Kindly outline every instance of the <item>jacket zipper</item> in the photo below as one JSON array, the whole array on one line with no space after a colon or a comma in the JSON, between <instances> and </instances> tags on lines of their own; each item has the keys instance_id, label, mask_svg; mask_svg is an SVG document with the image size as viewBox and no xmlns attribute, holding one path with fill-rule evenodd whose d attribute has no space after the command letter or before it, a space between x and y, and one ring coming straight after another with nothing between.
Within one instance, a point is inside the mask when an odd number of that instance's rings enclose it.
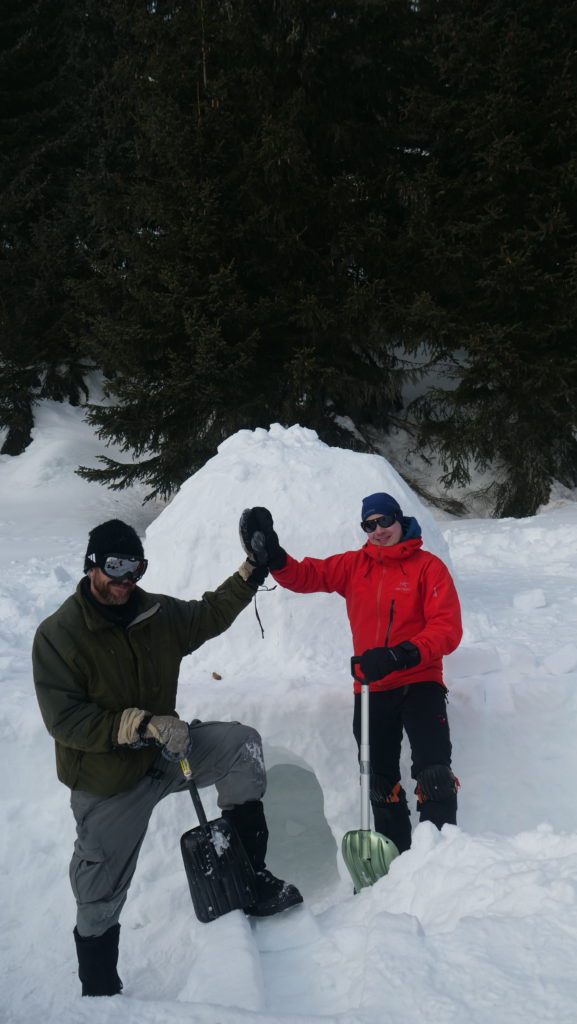
<instances>
[{"instance_id":1,"label":"jacket zipper","mask_svg":"<svg viewBox=\"0 0 577 1024\"><path fill-rule=\"evenodd\" d=\"M383 584L384 574L385 571L383 566L380 566L380 573L376 597L377 620L375 630L375 642L378 646L380 637L380 627L381 615L380 611L381 605L381 596Z\"/></svg>"},{"instance_id":2,"label":"jacket zipper","mask_svg":"<svg viewBox=\"0 0 577 1024\"><path fill-rule=\"evenodd\" d=\"M394 606L396 600L392 599L390 605L389 621L385 639L384 647L388 647L391 630L393 622L394 612Z\"/></svg>"}]
</instances>

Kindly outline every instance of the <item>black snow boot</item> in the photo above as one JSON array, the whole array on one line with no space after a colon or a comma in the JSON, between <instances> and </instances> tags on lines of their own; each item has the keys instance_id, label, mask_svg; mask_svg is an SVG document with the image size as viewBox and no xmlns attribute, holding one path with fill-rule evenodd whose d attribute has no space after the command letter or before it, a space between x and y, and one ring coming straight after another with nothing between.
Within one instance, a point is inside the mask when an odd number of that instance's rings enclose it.
<instances>
[{"instance_id":1,"label":"black snow boot","mask_svg":"<svg viewBox=\"0 0 577 1024\"><path fill-rule=\"evenodd\" d=\"M424 769L417 778L417 784L415 790L417 797L417 807L420 817L420 821L430 821L440 830L444 824L456 824L457 816L457 792L460 786L459 781L447 765L433 765Z\"/></svg>"},{"instance_id":2,"label":"black snow boot","mask_svg":"<svg viewBox=\"0 0 577 1024\"><path fill-rule=\"evenodd\" d=\"M411 844L411 828L410 815L405 792L398 782L394 787L390 785L386 779L377 775L371 775L371 803L374 821L374 830L392 841L401 854L409 849Z\"/></svg>"},{"instance_id":3,"label":"black snow boot","mask_svg":"<svg viewBox=\"0 0 577 1024\"><path fill-rule=\"evenodd\" d=\"M123 987L122 982L118 975L117 970L120 925L116 924L110 928L103 935L83 937L79 934L77 928L73 929L77 952L79 968L78 973L82 986L82 996L112 996L120 993Z\"/></svg>"},{"instance_id":4,"label":"black snow boot","mask_svg":"<svg viewBox=\"0 0 577 1024\"><path fill-rule=\"evenodd\" d=\"M268 840L268 831L262 801L250 801L224 811L222 816L233 825L239 836L254 869L257 883L257 902L244 910L250 916L271 916L303 902L303 898L296 886L275 877L265 866L265 862Z\"/></svg>"},{"instance_id":5,"label":"black snow boot","mask_svg":"<svg viewBox=\"0 0 577 1024\"><path fill-rule=\"evenodd\" d=\"M302 903L303 899L302 895L295 885L286 882L274 876L268 869L264 868L260 871L255 872L257 883L257 899L256 903L245 909L245 913L250 916L261 917L271 916Z\"/></svg>"}]
</instances>

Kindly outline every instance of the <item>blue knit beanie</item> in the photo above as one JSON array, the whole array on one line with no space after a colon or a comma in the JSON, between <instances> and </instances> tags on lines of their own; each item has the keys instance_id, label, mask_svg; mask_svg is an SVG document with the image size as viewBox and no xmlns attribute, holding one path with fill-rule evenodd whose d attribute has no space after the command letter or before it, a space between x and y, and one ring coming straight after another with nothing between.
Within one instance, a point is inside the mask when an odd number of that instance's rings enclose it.
<instances>
[{"instance_id":1,"label":"blue knit beanie","mask_svg":"<svg viewBox=\"0 0 577 1024\"><path fill-rule=\"evenodd\" d=\"M363 498L362 505L361 521L364 521L369 516L378 514L395 516L397 520L401 520L403 515L400 507L397 501L389 494L383 492L379 492Z\"/></svg>"}]
</instances>

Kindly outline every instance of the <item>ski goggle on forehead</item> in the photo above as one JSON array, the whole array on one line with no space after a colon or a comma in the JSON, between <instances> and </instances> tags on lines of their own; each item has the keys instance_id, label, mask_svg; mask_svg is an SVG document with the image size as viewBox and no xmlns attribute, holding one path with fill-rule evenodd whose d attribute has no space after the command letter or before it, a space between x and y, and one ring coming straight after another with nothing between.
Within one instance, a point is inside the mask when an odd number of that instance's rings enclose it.
<instances>
[{"instance_id":1,"label":"ski goggle on forehead","mask_svg":"<svg viewBox=\"0 0 577 1024\"><path fill-rule=\"evenodd\" d=\"M100 557L90 556L91 560L95 562L108 577L115 580L122 580L127 579L133 582L136 582L141 579L147 568L148 560L121 554L108 554Z\"/></svg>"},{"instance_id":2,"label":"ski goggle on forehead","mask_svg":"<svg viewBox=\"0 0 577 1024\"><path fill-rule=\"evenodd\" d=\"M390 527L397 521L397 515L382 515L375 519L362 521L360 524L364 532L369 534L374 532L377 526L383 529Z\"/></svg>"}]
</instances>

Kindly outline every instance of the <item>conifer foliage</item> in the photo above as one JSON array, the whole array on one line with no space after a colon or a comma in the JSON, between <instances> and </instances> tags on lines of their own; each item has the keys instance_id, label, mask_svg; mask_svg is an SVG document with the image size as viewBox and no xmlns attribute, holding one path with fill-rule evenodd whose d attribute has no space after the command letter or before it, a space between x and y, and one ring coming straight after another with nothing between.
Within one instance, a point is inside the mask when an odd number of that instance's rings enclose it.
<instances>
[{"instance_id":1,"label":"conifer foliage","mask_svg":"<svg viewBox=\"0 0 577 1024\"><path fill-rule=\"evenodd\" d=\"M425 390L415 406L423 447L439 451L448 484L467 484L472 466L497 468L496 514L529 515L549 496L552 480L577 484L577 50L577 14L573 0L341 0L76 0L5 0L0 7L0 190L0 423L4 453L18 453L30 440L34 403L41 397L80 401L88 368L102 371L108 401L86 408L104 443L114 441L127 455L123 462L103 456L101 468L81 468L82 475L118 488L142 479L153 494L168 495L236 429L300 422L331 443L368 448L375 431L385 431L401 403L406 360L418 349L453 370L451 379Z\"/></svg>"},{"instance_id":2,"label":"conifer foliage","mask_svg":"<svg viewBox=\"0 0 577 1024\"><path fill-rule=\"evenodd\" d=\"M98 38L88 5L75 5L62 0L5 0L0 7L0 192L2 199L0 230L0 427L7 428L2 453L19 454L30 440L34 403L40 397L77 402L85 391L84 378L88 363L78 345L78 313L67 291L66 282L83 271L78 245L83 235L82 211L72 200L71 187L82 166L88 129L83 113L93 65L90 59Z\"/></svg>"},{"instance_id":3,"label":"conifer foliage","mask_svg":"<svg viewBox=\"0 0 577 1024\"><path fill-rule=\"evenodd\" d=\"M423 0L420 6L421 46L428 56L429 75L416 90L407 116L427 155L414 181L421 206L414 223L415 256L426 269L426 286L415 294L407 322L440 351L454 357L455 373L449 387L428 392L420 402L424 439L437 447L445 461L448 484L468 482L470 465L501 465L503 482L495 491L495 511L501 515L529 515L548 498L553 478L573 487L577 482L577 95L577 10L573 2L540 0Z\"/></svg>"},{"instance_id":4,"label":"conifer foliage","mask_svg":"<svg viewBox=\"0 0 577 1024\"><path fill-rule=\"evenodd\" d=\"M167 493L214 453L217 444L236 428L298 421L316 429L328 441L352 442L339 423L339 414L386 425L390 408L398 401L400 374L393 374L392 340L376 280L368 263L370 233L398 235L402 206L395 187L402 163L399 146L399 88L408 23L406 3L336 5L316 0L230 0L220 3L109 3L106 7L124 35L125 49L108 73L111 122L92 172L85 179L85 199L98 230L90 261L97 271L82 296L85 307L93 311L84 343L107 372L112 405L91 407L90 415L104 437L119 441L140 460L126 465L106 458L104 468L83 473L122 486L139 476L151 484L154 493ZM383 190L388 189L389 207L382 206Z\"/></svg>"}]
</instances>

